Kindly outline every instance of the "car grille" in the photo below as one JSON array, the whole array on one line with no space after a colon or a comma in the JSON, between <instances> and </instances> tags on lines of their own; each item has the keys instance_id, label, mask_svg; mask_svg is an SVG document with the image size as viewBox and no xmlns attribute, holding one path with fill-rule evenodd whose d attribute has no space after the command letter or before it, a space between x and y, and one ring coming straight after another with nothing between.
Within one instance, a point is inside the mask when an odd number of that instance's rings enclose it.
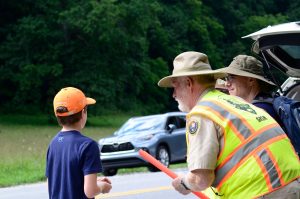
<instances>
[{"instance_id":1,"label":"car grille","mask_svg":"<svg viewBox=\"0 0 300 199\"><path fill-rule=\"evenodd\" d=\"M141 166L147 165L147 162L138 158L124 158L126 159L121 158L123 159L107 160L102 160L102 165L104 169L109 168L128 168L132 167Z\"/></svg>"},{"instance_id":2,"label":"car grille","mask_svg":"<svg viewBox=\"0 0 300 199\"><path fill-rule=\"evenodd\" d=\"M121 151L125 151L134 149L133 145L129 142L125 142L127 143L114 144L110 145L103 145L101 152L103 153L116 152Z\"/></svg>"}]
</instances>

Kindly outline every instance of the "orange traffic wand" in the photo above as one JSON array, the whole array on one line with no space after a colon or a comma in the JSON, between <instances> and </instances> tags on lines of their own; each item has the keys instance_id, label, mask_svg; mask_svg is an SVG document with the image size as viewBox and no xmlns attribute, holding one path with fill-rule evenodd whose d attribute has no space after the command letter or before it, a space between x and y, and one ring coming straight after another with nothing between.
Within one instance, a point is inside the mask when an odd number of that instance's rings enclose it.
<instances>
[{"instance_id":1,"label":"orange traffic wand","mask_svg":"<svg viewBox=\"0 0 300 199\"><path fill-rule=\"evenodd\" d=\"M139 155L144 159L160 170L164 172L166 174L173 179L174 179L178 176L176 174L165 166L152 156L144 150L140 149L139 151ZM210 199L207 196L200 192L191 192L200 198L205 199Z\"/></svg>"}]
</instances>

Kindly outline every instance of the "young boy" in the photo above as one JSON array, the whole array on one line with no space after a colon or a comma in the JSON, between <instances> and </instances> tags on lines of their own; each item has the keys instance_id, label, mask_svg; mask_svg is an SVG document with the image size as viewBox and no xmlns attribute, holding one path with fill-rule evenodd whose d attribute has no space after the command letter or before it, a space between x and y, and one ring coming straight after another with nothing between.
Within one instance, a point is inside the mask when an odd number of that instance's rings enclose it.
<instances>
[{"instance_id":1,"label":"young boy","mask_svg":"<svg viewBox=\"0 0 300 199\"><path fill-rule=\"evenodd\" d=\"M94 99L86 97L82 91L76 88L68 87L60 90L56 95L53 102L54 112L58 122L62 128L52 140L49 146L47 154L46 174L48 182L49 199L77 199L92 198L101 193L108 193L112 187L110 180L105 177L101 178L96 175L103 170L100 160L98 144L93 140L81 134L80 132L85 126L87 119L87 105L95 104L97 102Z\"/></svg>"}]
</instances>

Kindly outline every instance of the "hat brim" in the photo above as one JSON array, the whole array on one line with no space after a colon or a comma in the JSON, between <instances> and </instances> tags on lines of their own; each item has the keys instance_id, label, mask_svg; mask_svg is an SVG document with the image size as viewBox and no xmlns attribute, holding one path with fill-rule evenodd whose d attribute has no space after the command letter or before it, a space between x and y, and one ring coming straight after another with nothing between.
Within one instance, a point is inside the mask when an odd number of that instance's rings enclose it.
<instances>
[{"instance_id":1,"label":"hat brim","mask_svg":"<svg viewBox=\"0 0 300 199\"><path fill-rule=\"evenodd\" d=\"M173 75L167 76L163 78L158 82L158 86L163 87L172 87L172 78L179 77L189 76L208 75L213 75L215 79L222 78L226 76L226 73L222 72L219 72L219 68L218 70L213 70L199 71L187 72Z\"/></svg>"},{"instance_id":2,"label":"hat brim","mask_svg":"<svg viewBox=\"0 0 300 199\"><path fill-rule=\"evenodd\" d=\"M225 73L239 76L250 77L261 80L273 86L276 86L273 82L261 76L257 75L256 75L252 73L237 69L229 67L224 67L226 68L218 69L221 71Z\"/></svg>"},{"instance_id":3,"label":"hat brim","mask_svg":"<svg viewBox=\"0 0 300 199\"><path fill-rule=\"evenodd\" d=\"M86 105L91 105L96 103L96 100L92 98L86 97Z\"/></svg>"}]
</instances>

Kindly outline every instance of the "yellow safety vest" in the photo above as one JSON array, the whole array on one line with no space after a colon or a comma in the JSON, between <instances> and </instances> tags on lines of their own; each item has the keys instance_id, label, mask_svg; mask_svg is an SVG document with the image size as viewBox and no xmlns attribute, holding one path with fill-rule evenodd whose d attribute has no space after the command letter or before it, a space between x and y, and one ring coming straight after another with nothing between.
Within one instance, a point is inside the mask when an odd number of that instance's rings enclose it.
<instances>
[{"instance_id":1,"label":"yellow safety vest","mask_svg":"<svg viewBox=\"0 0 300 199\"><path fill-rule=\"evenodd\" d=\"M212 90L205 95L187 116L188 120L193 115L199 115L210 119L222 128L224 133L224 143L223 148L219 151L215 173L216 176L213 185L221 196L221 198L235 198L240 199L255 198L264 195L282 187L300 177L300 161L295 151L286 135L274 119L263 110L236 97L224 94L216 90Z\"/></svg>"}]
</instances>

